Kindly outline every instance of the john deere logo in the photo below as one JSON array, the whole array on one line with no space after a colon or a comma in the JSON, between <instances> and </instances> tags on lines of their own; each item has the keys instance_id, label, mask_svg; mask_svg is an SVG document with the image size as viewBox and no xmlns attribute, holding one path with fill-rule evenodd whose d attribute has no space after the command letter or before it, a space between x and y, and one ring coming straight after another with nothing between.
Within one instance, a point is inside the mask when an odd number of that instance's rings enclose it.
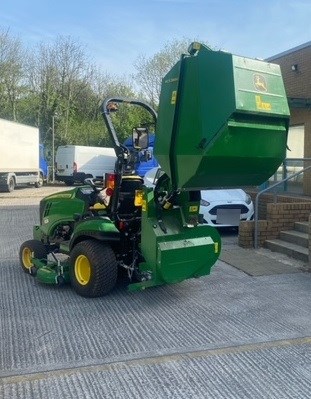
<instances>
[{"instance_id":1,"label":"john deere logo","mask_svg":"<svg viewBox=\"0 0 311 399\"><path fill-rule=\"evenodd\" d=\"M256 89L257 90L262 92L266 92L267 90L267 84L265 79L264 76L257 74L255 74L254 77L254 85Z\"/></svg>"}]
</instances>

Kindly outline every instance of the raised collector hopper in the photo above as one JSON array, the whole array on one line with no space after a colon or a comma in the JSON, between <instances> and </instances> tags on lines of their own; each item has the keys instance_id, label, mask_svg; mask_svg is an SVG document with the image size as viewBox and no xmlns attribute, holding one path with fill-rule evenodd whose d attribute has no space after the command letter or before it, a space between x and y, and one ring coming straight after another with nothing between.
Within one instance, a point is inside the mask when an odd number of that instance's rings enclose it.
<instances>
[{"instance_id":1,"label":"raised collector hopper","mask_svg":"<svg viewBox=\"0 0 311 399\"><path fill-rule=\"evenodd\" d=\"M164 171L168 174L175 189L192 190L219 187L228 187L260 184L267 180L277 169L285 157L289 119L289 110L279 65L242 57L219 51L213 51L200 43L192 43L189 49L189 55L184 55L165 77L162 84L156 136L155 156Z\"/></svg>"}]
</instances>

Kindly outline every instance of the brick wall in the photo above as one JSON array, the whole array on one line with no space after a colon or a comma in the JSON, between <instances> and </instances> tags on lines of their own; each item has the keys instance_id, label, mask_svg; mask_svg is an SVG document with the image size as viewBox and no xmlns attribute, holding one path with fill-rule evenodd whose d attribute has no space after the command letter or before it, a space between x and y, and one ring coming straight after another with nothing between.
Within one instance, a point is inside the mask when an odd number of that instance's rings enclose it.
<instances>
[{"instance_id":1,"label":"brick wall","mask_svg":"<svg viewBox=\"0 0 311 399\"><path fill-rule=\"evenodd\" d=\"M267 219L267 205L274 202L279 203L307 203L311 202L311 198L308 198L296 196L292 196L284 194L279 194L273 195L275 194L268 192L270 193L265 193L260 196L259 198L258 211L259 219ZM246 189L247 193L251 196L255 207L255 200L258 193L258 191L249 189Z\"/></svg>"},{"instance_id":2,"label":"brick wall","mask_svg":"<svg viewBox=\"0 0 311 399\"><path fill-rule=\"evenodd\" d=\"M287 97L292 98L297 98L311 100L311 46L309 45L294 51L289 52L277 57L272 57L271 62L280 65ZM311 111L310 106L305 108L290 108L290 126L300 125L304 125L305 134L304 151L304 158L311 158ZM304 172L303 181L303 193L306 195L311 195L311 171ZM297 65L297 71L292 70L292 65ZM306 163L304 167L309 166Z\"/></svg>"},{"instance_id":3,"label":"brick wall","mask_svg":"<svg viewBox=\"0 0 311 399\"><path fill-rule=\"evenodd\" d=\"M306 46L295 51L289 52L281 55L277 58L271 57L273 58L271 62L279 64L281 68L283 79L285 84L286 92L288 97L305 98L311 98L311 82L310 78L311 74L311 46ZM297 65L297 71L291 69L293 65Z\"/></svg>"},{"instance_id":4,"label":"brick wall","mask_svg":"<svg viewBox=\"0 0 311 399\"><path fill-rule=\"evenodd\" d=\"M255 221L243 221L240 222L238 238L238 246L245 248L254 248L254 241ZM272 230L272 221L262 220L258 220L258 246L263 246L264 243Z\"/></svg>"},{"instance_id":5,"label":"brick wall","mask_svg":"<svg viewBox=\"0 0 311 399\"><path fill-rule=\"evenodd\" d=\"M308 221L311 213L311 201L306 202L278 203L267 203L266 220L258 220L258 245L262 246L265 240L269 239L278 238L280 234L280 231L293 229L294 223L300 221ZM239 246L246 248L250 248L254 246L254 241L255 221L240 221L238 241Z\"/></svg>"}]
</instances>

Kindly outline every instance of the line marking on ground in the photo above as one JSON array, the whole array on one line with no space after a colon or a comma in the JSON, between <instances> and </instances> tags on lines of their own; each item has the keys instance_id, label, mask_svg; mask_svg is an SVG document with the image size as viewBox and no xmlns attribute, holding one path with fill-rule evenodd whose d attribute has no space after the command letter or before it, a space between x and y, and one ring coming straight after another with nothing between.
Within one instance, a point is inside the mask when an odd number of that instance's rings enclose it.
<instances>
[{"instance_id":1,"label":"line marking on ground","mask_svg":"<svg viewBox=\"0 0 311 399\"><path fill-rule=\"evenodd\" d=\"M52 378L68 377L77 373L93 373L97 372L114 371L129 367L147 366L149 365L180 361L198 358L207 358L213 356L221 356L229 354L235 354L275 348L280 348L296 346L307 344L311 344L311 337L304 337L300 338L294 338L279 340L238 345L211 349L179 352L168 354L160 354L152 356L148 355L135 358L130 358L120 361L120 360L104 362L91 365L84 365L73 367L67 367L43 370L36 372L23 371L8 373L0 373L0 378L1 384L12 384L45 380Z\"/></svg>"}]
</instances>

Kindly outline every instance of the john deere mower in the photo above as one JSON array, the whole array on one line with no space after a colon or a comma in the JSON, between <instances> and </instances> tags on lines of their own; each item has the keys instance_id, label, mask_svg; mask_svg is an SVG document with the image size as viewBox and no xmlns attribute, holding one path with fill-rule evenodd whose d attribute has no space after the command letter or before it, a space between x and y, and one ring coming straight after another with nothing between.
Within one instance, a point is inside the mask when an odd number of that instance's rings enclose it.
<instances>
[{"instance_id":1,"label":"john deere mower","mask_svg":"<svg viewBox=\"0 0 311 399\"><path fill-rule=\"evenodd\" d=\"M219 256L221 248L220 236L215 228L205 225L199 212L202 189L232 187L261 184L273 174L285 157L289 116L287 101L279 66L218 51L213 51L204 45L196 42L190 45L188 54L183 54L180 60L163 79L158 114L144 101L110 97L102 103L102 113L115 148L117 159L114 174L106 175L104 187L98 187L90 180L83 186L46 197L40 202L40 224L33 227L33 239L24 242L20 249L20 260L23 270L43 283L60 284L69 281L78 294L88 297L102 296L111 291L116 283L118 270L126 270L130 290L139 290L158 285L177 283L190 278L208 275ZM133 152L120 143L112 117L122 104L144 108L156 125L155 156L161 166L162 173L152 188L144 186L143 179L135 174ZM145 124L133 128L132 139L135 148L139 153L148 147L149 132Z\"/></svg>"}]
</instances>

